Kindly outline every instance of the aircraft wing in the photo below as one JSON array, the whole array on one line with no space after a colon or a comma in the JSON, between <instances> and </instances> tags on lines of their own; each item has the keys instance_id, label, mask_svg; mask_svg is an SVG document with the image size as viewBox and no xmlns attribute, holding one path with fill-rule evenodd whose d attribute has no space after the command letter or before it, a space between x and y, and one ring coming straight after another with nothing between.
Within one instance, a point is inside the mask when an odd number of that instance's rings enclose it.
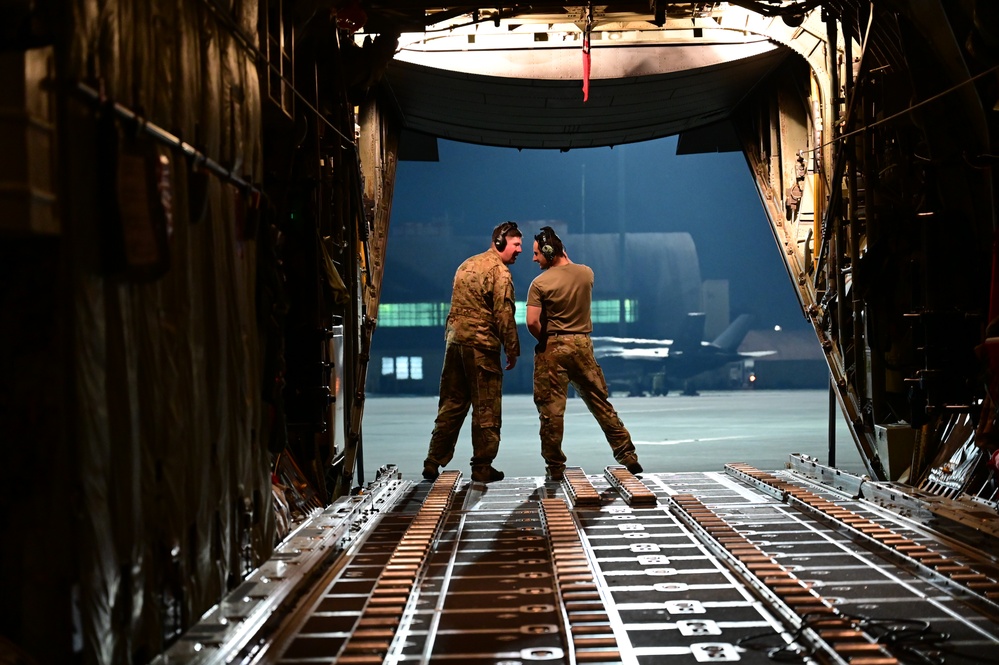
<instances>
[{"instance_id":1,"label":"aircraft wing","mask_svg":"<svg viewBox=\"0 0 999 665\"><path fill-rule=\"evenodd\" d=\"M673 340L667 339L628 338L626 337L600 336L596 336L591 338L595 344L599 343L623 345L628 344L648 344L665 346L669 346L673 344Z\"/></svg>"},{"instance_id":2,"label":"aircraft wing","mask_svg":"<svg viewBox=\"0 0 999 665\"><path fill-rule=\"evenodd\" d=\"M626 360L651 360L660 361L669 357L669 346L649 348L599 347L595 346L594 351L595 358L599 359L604 358L618 358Z\"/></svg>"},{"instance_id":3,"label":"aircraft wing","mask_svg":"<svg viewBox=\"0 0 999 665\"><path fill-rule=\"evenodd\" d=\"M690 313L687 318L681 335L674 340L604 336L593 337L595 358L616 366L618 371L628 371L618 364L638 363L631 373L649 370L639 368L647 363L659 363L655 371L662 371L674 380L684 380L701 373L721 367L728 363L751 358L759 358L775 354L773 350L747 352L741 353L737 351L749 328L752 319L751 315L740 315L713 341L698 340L694 335L703 329L704 313Z\"/></svg>"}]
</instances>

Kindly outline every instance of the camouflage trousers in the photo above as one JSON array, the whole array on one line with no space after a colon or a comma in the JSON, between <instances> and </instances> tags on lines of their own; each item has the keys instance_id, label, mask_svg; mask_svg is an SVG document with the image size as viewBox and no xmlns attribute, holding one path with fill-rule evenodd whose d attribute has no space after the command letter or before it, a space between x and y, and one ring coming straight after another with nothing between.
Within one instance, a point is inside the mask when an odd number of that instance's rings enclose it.
<instances>
[{"instance_id":1,"label":"camouflage trousers","mask_svg":"<svg viewBox=\"0 0 999 665\"><path fill-rule=\"evenodd\" d=\"M594 357L592 342L588 334L552 336L536 349L534 360L534 400L540 416L541 452L548 468L553 471L561 471L565 468L566 458L562 448L568 384L573 386L601 428L617 462L626 465L637 461L637 455L630 435L609 400L609 393L603 372Z\"/></svg>"},{"instance_id":2,"label":"camouflage trousers","mask_svg":"<svg viewBox=\"0 0 999 665\"><path fill-rule=\"evenodd\" d=\"M470 406L472 410L472 468L490 465L498 453L500 437L502 394L502 372L500 351L488 352L473 347L451 343L447 345L441 376L438 412L427 455L427 462L445 467L453 458L459 433Z\"/></svg>"}]
</instances>

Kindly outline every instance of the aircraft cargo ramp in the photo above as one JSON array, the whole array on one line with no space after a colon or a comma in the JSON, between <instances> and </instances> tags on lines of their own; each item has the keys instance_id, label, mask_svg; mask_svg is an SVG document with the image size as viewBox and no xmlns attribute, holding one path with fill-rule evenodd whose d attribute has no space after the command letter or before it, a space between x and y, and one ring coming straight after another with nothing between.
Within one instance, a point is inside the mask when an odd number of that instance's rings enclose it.
<instances>
[{"instance_id":1,"label":"aircraft cargo ramp","mask_svg":"<svg viewBox=\"0 0 999 665\"><path fill-rule=\"evenodd\" d=\"M726 464L716 472L633 474L616 465L592 473L570 466L562 482L516 477L488 485L467 481L458 471L445 471L434 483L405 481L389 466L359 495L340 500L299 526L268 561L158 658L160 663L460 663L464 664L786 662L886 665L893 663L990 663L999 658L999 568L995 561L995 520L975 521L972 510L953 510L946 499L919 496L819 465L810 457L793 455L784 471L763 471L741 463Z\"/></svg>"}]
</instances>

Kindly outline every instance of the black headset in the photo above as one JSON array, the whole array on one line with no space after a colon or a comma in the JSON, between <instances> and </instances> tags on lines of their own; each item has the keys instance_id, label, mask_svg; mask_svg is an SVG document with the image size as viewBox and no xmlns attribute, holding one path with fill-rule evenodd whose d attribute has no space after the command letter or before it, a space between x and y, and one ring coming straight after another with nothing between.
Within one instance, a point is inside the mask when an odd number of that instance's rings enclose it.
<instances>
[{"instance_id":1,"label":"black headset","mask_svg":"<svg viewBox=\"0 0 999 665\"><path fill-rule=\"evenodd\" d=\"M561 244L558 237L550 226L542 227L538 235L535 238L539 245L539 250L548 262L552 262L556 253L555 243Z\"/></svg>"},{"instance_id":2,"label":"black headset","mask_svg":"<svg viewBox=\"0 0 999 665\"><path fill-rule=\"evenodd\" d=\"M497 227L494 234L494 244L498 251L504 251L507 244L506 235L515 230L519 230L516 222L510 221L506 221Z\"/></svg>"}]
</instances>

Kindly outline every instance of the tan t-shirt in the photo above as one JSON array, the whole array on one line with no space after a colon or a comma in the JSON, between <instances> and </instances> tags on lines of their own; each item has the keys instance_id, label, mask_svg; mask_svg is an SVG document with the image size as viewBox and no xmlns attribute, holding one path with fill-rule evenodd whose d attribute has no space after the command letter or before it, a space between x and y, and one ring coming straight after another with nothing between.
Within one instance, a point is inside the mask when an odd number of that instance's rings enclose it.
<instances>
[{"instance_id":1,"label":"tan t-shirt","mask_svg":"<svg viewBox=\"0 0 999 665\"><path fill-rule=\"evenodd\" d=\"M546 334L575 334L592 332L591 311L591 300L594 277L593 271L587 265L571 263L565 265L549 268L532 281L528 294L527 305L542 307L541 322Z\"/></svg>"}]
</instances>

